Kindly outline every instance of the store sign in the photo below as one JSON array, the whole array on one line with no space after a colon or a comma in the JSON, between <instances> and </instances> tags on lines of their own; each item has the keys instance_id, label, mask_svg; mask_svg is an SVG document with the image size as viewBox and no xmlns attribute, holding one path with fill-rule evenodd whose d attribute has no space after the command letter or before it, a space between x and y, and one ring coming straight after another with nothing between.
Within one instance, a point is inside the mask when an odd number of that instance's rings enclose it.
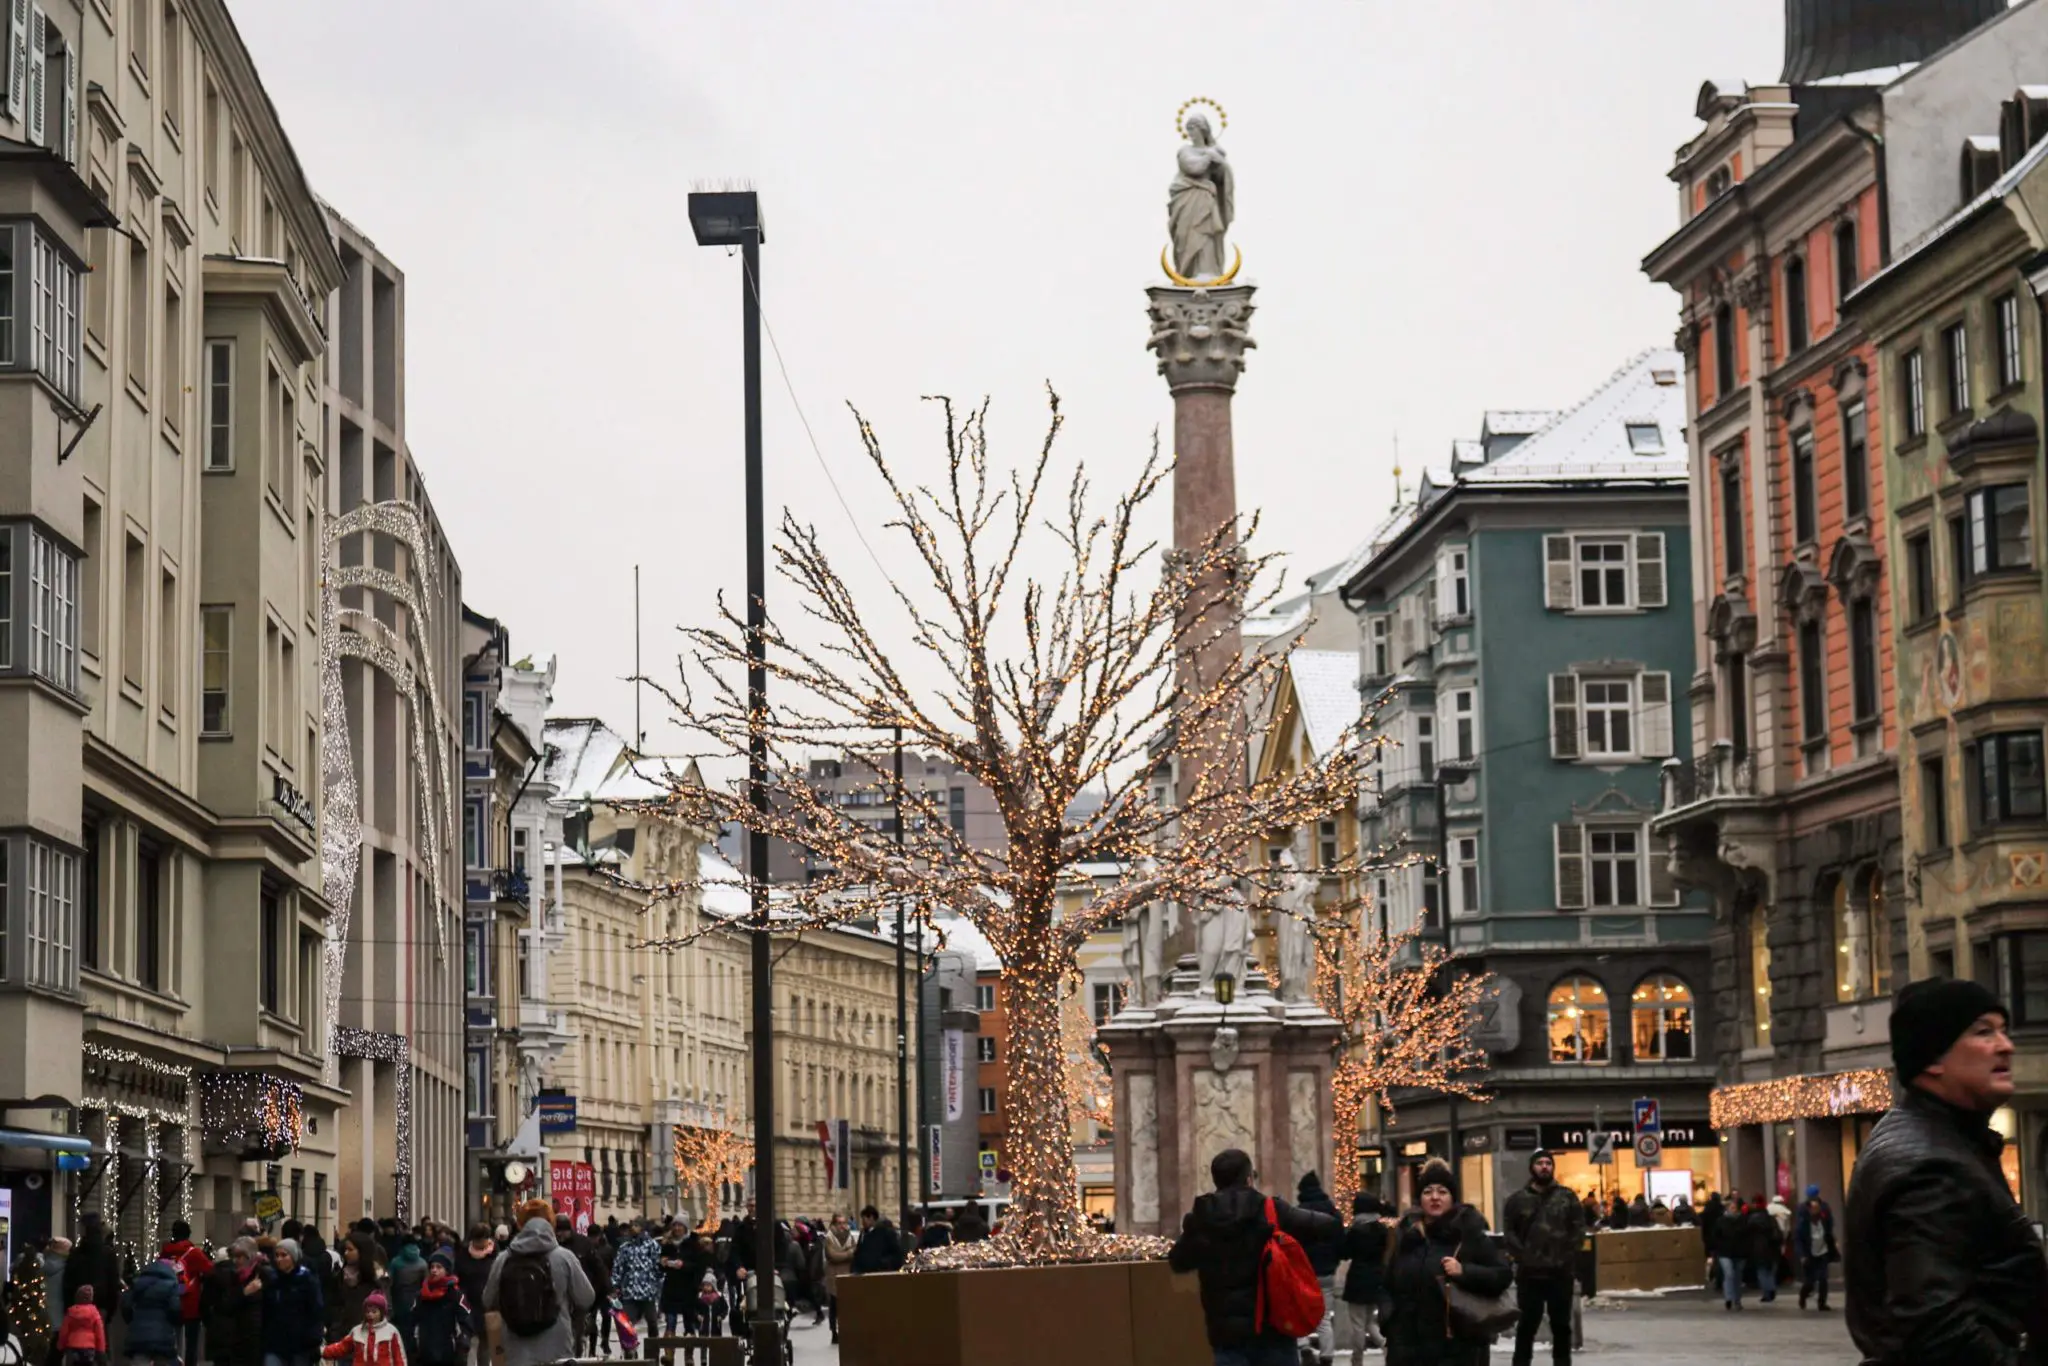
<instances>
[{"instance_id":1,"label":"store sign","mask_svg":"<svg viewBox=\"0 0 2048 1366\"><path fill-rule=\"evenodd\" d=\"M1401 1154L1404 1158L1413 1159L1419 1159L1427 1157L1430 1151L1429 1143L1425 1140L1409 1141L1401 1146Z\"/></svg>"},{"instance_id":2,"label":"store sign","mask_svg":"<svg viewBox=\"0 0 2048 1366\"><path fill-rule=\"evenodd\" d=\"M568 1217L577 1233L587 1233L593 1221L596 1189L595 1170L590 1164L563 1160L551 1160L549 1164L549 1194L558 1214Z\"/></svg>"},{"instance_id":3,"label":"store sign","mask_svg":"<svg viewBox=\"0 0 2048 1366\"><path fill-rule=\"evenodd\" d=\"M544 1093L536 1099L541 1135L560 1135L574 1133L577 1129L577 1100L576 1096L557 1093Z\"/></svg>"},{"instance_id":4,"label":"store sign","mask_svg":"<svg viewBox=\"0 0 2048 1366\"><path fill-rule=\"evenodd\" d=\"M1705 1126L1692 1122L1673 1123L1667 1120L1662 1124L1661 1145L1663 1149L1706 1147L1714 1146L1713 1132ZM1591 1125L1541 1125L1542 1147L1558 1150L1582 1150L1587 1146ZM1632 1124L1608 1128L1616 1146L1634 1149L1637 1135Z\"/></svg>"},{"instance_id":5,"label":"store sign","mask_svg":"<svg viewBox=\"0 0 2048 1366\"><path fill-rule=\"evenodd\" d=\"M1508 1152L1532 1152L1543 1146L1540 1130L1536 1128L1510 1128L1504 1132L1504 1147Z\"/></svg>"},{"instance_id":6,"label":"store sign","mask_svg":"<svg viewBox=\"0 0 2048 1366\"><path fill-rule=\"evenodd\" d=\"M307 797L283 777L273 774L272 803L311 833L315 831L316 821L313 805Z\"/></svg>"},{"instance_id":7,"label":"store sign","mask_svg":"<svg viewBox=\"0 0 2048 1366\"><path fill-rule=\"evenodd\" d=\"M961 1030L946 1030L943 1036L942 1076L946 1122L957 1122L964 1117L965 1047L965 1033Z\"/></svg>"}]
</instances>

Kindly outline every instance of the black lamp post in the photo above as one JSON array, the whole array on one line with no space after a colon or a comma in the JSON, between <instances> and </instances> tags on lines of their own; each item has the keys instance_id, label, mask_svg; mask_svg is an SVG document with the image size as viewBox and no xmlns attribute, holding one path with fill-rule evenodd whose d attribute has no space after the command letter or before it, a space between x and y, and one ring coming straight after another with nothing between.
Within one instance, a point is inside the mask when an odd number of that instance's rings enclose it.
<instances>
[{"instance_id":1,"label":"black lamp post","mask_svg":"<svg viewBox=\"0 0 2048 1366\"><path fill-rule=\"evenodd\" d=\"M759 285L760 246L765 236L757 193L747 190L690 193L688 213L698 245L740 247L742 258L742 328L744 427L744 492L747 546L747 686L749 713L754 720L749 739L748 785L750 802L760 813L769 809L766 785L767 740L762 726L768 694L765 661L765 521L762 443ZM752 901L752 959L756 1233L752 1335L757 1361L781 1361L780 1330L775 1314L774 1289L777 1283L774 1124L774 1063L767 835L758 825L749 832L747 860Z\"/></svg>"},{"instance_id":2,"label":"black lamp post","mask_svg":"<svg viewBox=\"0 0 2048 1366\"><path fill-rule=\"evenodd\" d=\"M899 1188L899 1229L907 1228L911 1201L909 1182L909 1154L913 1136L910 1131L909 1110L906 989L905 984L906 958L906 898L899 893L896 900L895 940L896 956L897 1123L899 1138L897 1161ZM894 728L894 780L895 840L899 850L904 843L903 806L904 787L902 729L900 725Z\"/></svg>"}]
</instances>

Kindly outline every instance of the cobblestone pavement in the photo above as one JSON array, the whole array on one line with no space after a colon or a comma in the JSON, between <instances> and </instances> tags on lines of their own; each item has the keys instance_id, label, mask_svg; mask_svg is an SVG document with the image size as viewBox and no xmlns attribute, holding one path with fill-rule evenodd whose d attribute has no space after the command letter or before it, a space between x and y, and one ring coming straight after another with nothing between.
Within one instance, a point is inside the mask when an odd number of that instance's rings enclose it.
<instances>
[{"instance_id":1,"label":"cobblestone pavement","mask_svg":"<svg viewBox=\"0 0 2048 1366\"><path fill-rule=\"evenodd\" d=\"M1801 1311L1794 1296L1763 1305L1750 1295L1740 1313L1723 1310L1718 1299L1701 1292L1660 1296L1596 1301L1584 1314L1585 1349L1574 1354L1574 1362L1635 1363L1639 1366L1855 1366L1860 1359L1844 1328L1838 1300L1831 1312ZM825 1328L810 1329L802 1319L793 1337L797 1366L835 1366L838 1357ZM1505 1366L1512 1354L1512 1340L1495 1344L1494 1359ZM1547 1342L1539 1342L1534 1366L1549 1366L1551 1359ZM1368 1366L1383 1362L1382 1353L1367 1353ZM1340 1354L1338 1366L1345 1366L1349 1356Z\"/></svg>"}]
</instances>

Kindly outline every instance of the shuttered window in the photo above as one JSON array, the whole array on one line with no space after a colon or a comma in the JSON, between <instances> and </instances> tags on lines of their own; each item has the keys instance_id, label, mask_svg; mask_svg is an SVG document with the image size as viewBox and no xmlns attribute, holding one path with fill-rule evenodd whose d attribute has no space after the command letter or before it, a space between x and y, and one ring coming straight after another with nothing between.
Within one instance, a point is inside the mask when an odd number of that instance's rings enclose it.
<instances>
[{"instance_id":1,"label":"shuttered window","mask_svg":"<svg viewBox=\"0 0 2048 1366\"><path fill-rule=\"evenodd\" d=\"M1546 608L1557 611L1624 611L1664 607L1668 602L1667 569L1664 533L1551 534L1544 537L1544 600Z\"/></svg>"},{"instance_id":2,"label":"shuttered window","mask_svg":"<svg viewBox=\"0 0 2048 1366\"><path fill-rule=\"evenodd\" d=\"M1587 876L1585 852L1585 829L1578 824L1559 824L1554 827L1556 897L1560 909L1584 909L1587 905Z\"/></svg>"},{"instance_id":3,"label":"shuttered window","mask_svg":"<svg viewBox=\"0 0 2048 1366\"><path fill-rule=\"evenodd\" d=\"M1551 675L1551 751L1554 758L1575 759L1581 754L1578 685L1576 674Z\"/></svg>"}]
</instances>

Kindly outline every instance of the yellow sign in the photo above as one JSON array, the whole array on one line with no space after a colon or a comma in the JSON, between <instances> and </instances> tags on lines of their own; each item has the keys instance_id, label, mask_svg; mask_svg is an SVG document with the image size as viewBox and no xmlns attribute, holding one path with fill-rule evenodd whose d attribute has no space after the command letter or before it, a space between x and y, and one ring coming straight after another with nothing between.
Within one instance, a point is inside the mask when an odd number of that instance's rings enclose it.
<instances>
[{"instance_id":1,"label":"yellow sign","mask_svg":"<svg viewBox=\"0 0 2048 1366\"><path fill-rule=\"evenodd\" d=\"M266 1223L281 1218L283 1214L283 1203L275 1191L262 1191L257 1194L254 1207L254 1214L257 1219Z\"/></svg>"}]
</instances>

